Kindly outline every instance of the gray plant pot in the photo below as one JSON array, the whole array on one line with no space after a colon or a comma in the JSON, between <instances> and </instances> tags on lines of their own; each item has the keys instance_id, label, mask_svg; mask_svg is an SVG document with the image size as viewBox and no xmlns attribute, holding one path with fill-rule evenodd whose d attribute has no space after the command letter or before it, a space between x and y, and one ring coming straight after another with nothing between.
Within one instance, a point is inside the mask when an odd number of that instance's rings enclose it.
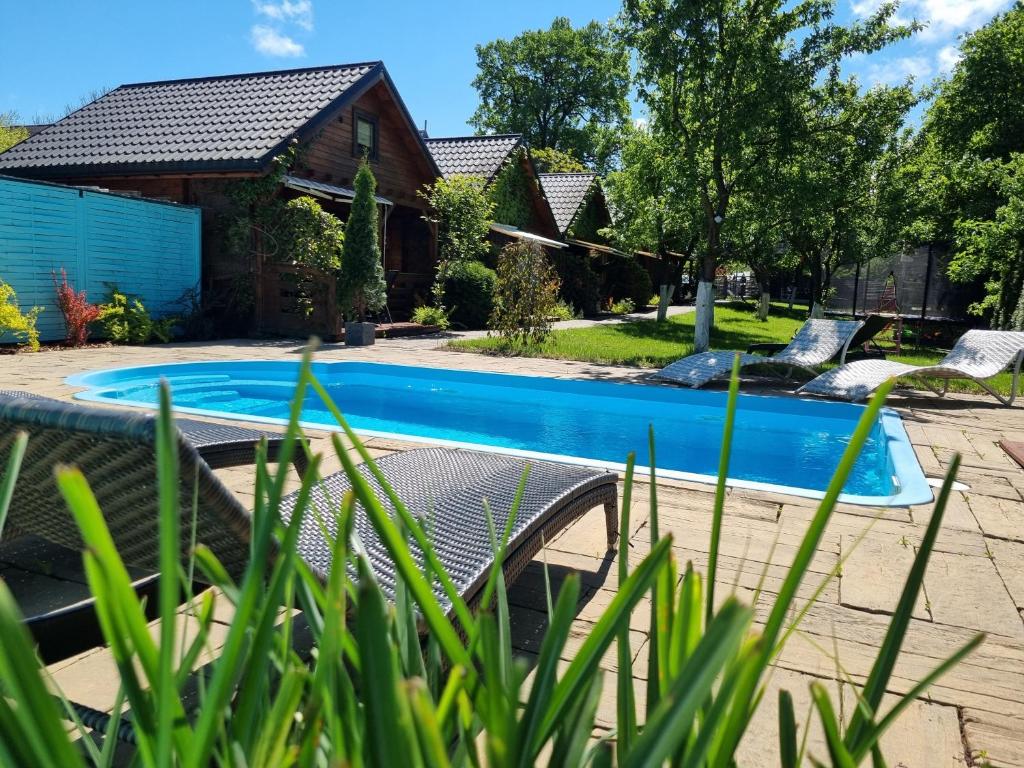
<instances>
[{"instance_id":1,"label":"gray plant pot","mask_svg":"<svg viewBox=\"0 0 1024 768\"><path fill-rule=\"evenodd\" d=\"M376 324L367 322L347 322L345 325L345 344L349 346L366 346L373 345L375 341L375 334Z\"/></svg>"}]
</instances>

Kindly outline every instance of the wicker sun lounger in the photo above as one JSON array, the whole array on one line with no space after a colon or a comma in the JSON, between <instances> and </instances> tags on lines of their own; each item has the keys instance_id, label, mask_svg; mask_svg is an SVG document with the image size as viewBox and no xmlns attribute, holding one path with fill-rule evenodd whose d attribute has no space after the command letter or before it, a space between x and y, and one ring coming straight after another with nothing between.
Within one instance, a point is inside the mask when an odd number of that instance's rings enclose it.
<instances>
[{"instance_id":1,"label":"wicker sun lounger","mask_svg":"<svg viewBox=\"0 0 1024 768\"><path fill-rule=\"evenodd\" d=\"M208 466L215 469L253 464L255 460L255 450L261 439L266 438L268 461L275 462L284 443L284 436L277 432L270 432L231 425L217 424L193 419L177 418L176 424L187 442L195 448ZM63 402L21 390L0 390L0 400L11 399L48 400L52 402ZM306 465L306 454L302 451L296 451L293 456L293 462L300 475L304 473Z\"/></svg>"},{"instance_id":2,"label":"wicker sun lounger","mask_svg":"<svg viewBox=\"0 0 1024 768\"><path fill-rule=\"evenodd\" d=\"M9 510L8 527L78 550L81 541L56 487L52 468L57 464L77 465L91 484L123 560L128 564L154 571L158 566L155 416L148 413L120 412L49 400L0 399L0 466L5 462L16 433L21 429L29 433L28 447ZM526 460L509 456L439 448L427 448L384 456L376 464L412 512L427 520L432 543L466 601L471 603L485 582L494 559L482 503L487 498L497 531L503 530ZM617 474L578 466L534 461L508 546L504 567L506 581L511 584L545 542L592 507L604 505L609 549L617 540ZM240 575L248 561L251 514L223 485L191 445L182 438L179 444L182 507L191 508L197 490L195 540L210 547L230 574ZM299 554L321 579L327 576L332 553L312 515L307 516L299 540ZM395 583L392 566L384 548L360 509L354 524L385 592ZM344 473L326 477L312 496L333 535L334 510L325 493L337 504L349 483ZM281 511L287 519L297 496L286 497ZM191 537L191 531L182 533L183 549ZM365 465L359 471L374 483Z\"/></svg>"},{"instance_id":3,"label":"wicker sun lounger","mask_svg":"<svg viewBox=\"0 0 1024 768\"><path fill-rule=\"evenodd\" d=\"M740 368L755 365L770 366L783 369L780 374L785 378L791 378L794 370L801 370L815 376L815 367L827 362L838 355L841 363L853 338L862 325L860 321L849 321L821 319L809 319L799 330L791 342L780 351L770 357L751 354L740 354ZM735 355L735 351L708 351L683 358L653 374L651 378L690 386L696 388L730 375Z\"/></svg>"},{"instance_id":4,"label":"wicker sun lounger","mask_svg":"<svg viewBox=\"0 0 1024 768\"><path fill-rule=\"evenodd\" d=\"M947 356L934 366L916 366L889 360L861 360L837 367L817 377L799 389L797 393L818 395L849 400L861 400L866 398L885 381L891 378L909 376L917 377L926 386L940 396L946 395L949 379L971 379L1006 406L1011 406L1016 396L1021 366L1024 359L1024 332L971 330L960 338ZM986 381L1009 368L1014 373L1009 398L1000 395ZM943 379L941 388L935 388L926 379Z\"/></svg>"}]
</instances>

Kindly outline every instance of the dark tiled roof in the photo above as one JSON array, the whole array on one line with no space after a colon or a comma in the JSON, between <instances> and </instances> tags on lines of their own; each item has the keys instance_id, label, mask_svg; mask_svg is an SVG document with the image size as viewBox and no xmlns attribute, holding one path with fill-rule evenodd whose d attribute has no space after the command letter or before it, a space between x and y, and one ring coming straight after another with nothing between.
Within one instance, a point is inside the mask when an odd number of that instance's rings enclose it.
<instances>
[{"instance_id":1,"label":"dark tiled roof","mask_svg":"<svg viewBox=\"0 0 1024 768\"><path fill-rule=\"evenodd\" d=\"M521 137L518 133L505 135L458 137L427 139L426 144L443 176L462 175L479 176L489 180L495 175L508 156L521 142Z\"/></svg>"},{"instance_id":2,"label":"dark tiled roof","mask_svg":"<svg viewBox=\"0 0 1024 768\"><path fill-rule=\"evenodd\" d=\"M383 64L377 62L347 65L123 85L28 138L0 156L0 169L44 175L81 174L99 171L137 173L141 172L258 169L295 135L313 131L320 116L363 89L352 87L371 74L383 73Z\"/></svg>"},{"instance_id":3,"label":"dark tiled roof","mask_svg":"<svg viewBox=\"0 0 1024 768\"><path fill-rule=\"evenodd\" d=\"M586 199L596 178L595 173L559 173L557 174L539 174L541 186L556 221L560 233L566 233Z\"/></svg>"}]
</instances>

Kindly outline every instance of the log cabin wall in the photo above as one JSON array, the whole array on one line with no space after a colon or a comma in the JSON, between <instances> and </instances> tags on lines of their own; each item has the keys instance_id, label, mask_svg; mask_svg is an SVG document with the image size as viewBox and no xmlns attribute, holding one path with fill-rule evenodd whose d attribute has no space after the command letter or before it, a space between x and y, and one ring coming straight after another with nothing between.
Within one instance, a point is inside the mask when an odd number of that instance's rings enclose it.
<instances>
[{"instance_id":1,"label":"log cabin wall","mask_svg":"<svg viewBox=\"0 0 1024 768\"><path fill-rule=\"evenodd\" d=\"M296 175L341 186L351 187L361 158L354 151L353 128L356 111L378 120L378 150L376 159L371 159L370 164L377 181L377 194L392 200L395 204L425 210L426 203L416 192L433 181L435 176L420 144L392 99L385 83L380 82L330 121L320 134L309 142L301 156L301 168L297 169Z\"/></svg>"}]
</instances>

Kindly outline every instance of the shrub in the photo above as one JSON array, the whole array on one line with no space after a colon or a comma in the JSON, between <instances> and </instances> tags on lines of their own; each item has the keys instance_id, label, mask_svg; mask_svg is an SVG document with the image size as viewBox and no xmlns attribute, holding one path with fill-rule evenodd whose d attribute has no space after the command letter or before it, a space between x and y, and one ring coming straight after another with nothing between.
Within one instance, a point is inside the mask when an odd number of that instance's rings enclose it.
<instances>
[{"instance_id":1,"label":"shrub","mask_svg":"<svg viewBox=\"0 0 1024 768\"><path fill-rule=\"evenodd\" d=\"M177 319L172 317L153 319L139 298L127 295L115 287L110 288L106 302L100 306L97 320L106 338L114 343L123 344L144 344L153 339L163 343L170 341Z\"/></svg>"},{"instance_id":2,"label":"shrub","mask_svg":"<svg viewBox=\"0 0 1024 768\"><path fill-rule=\"evenodd\" d=\"M490 248L487 238L492 220L494 206L485 191L485 180L477 177L467 176L458 176L446 179L442 177L418 193L430 205L431 213L423 217L428 222L436 225L438 230L438 261L437 274L433 289L435 304L441 308L451 303L445 296L445 281L451 265L462 262L470 262L483 258Z\"/></svg>"},{"instance_id":3,"label":"shrub","mask_svg":"<svg viewBox=\"0 0 1024 768\"><path fill-rule=\"evenodd\" d=\"M319 483L319 456L302 479L298 504L283 518L283 496L304 398L314 393L335 417L368 468L375 462L312 372L308 352L300 370L287 437L275 467L258 456L251 560L235 581L203 540L188 548L169 391L163 387L156 431L160 576L156 631L147 628L146 601L131 590L130 577L85 477L74 468L54 467L57 483L82 537L88 584L117 667L108 682L132 714L135 765L525 766L644 765L730 766L771 678L772 665L811 607L797 600L813 558L856 457L875 426L888 384L864 411L820 506L813 512L776 593L759 592L758 620L735 595L716 601L720 535L724 525L725 475L738 387L735 376L729 394L721 466L711 523L707 576L677 563L671 535L658 535L656 484L651 484L649 538L634 555L629 539L634 453L627 457L617 562L617 593L582 639L572 631L582 591L578 573L566 576L556 596L547 588L549 615L529 686L526 665L512 650L512 627L501 567L491 570L475 614L452 586L429 539L429 523L385 501L389 486L378 497L339 438L332 445L354 491L340 499ZM821 721L830 766L885 765L878 740L897 715L982 641L977 634L913 685L892 679L960 460L955 455L873 666L862 688L849 678L853 701L848 722L841 722L825 685L811 682L812 713ZM115 716L106 729L65 728L58 717L67 700L49 694L59 683L42 670L29 633L5 583L0 579L0 670L5 671L0 736L11 764L80 766L112 763L111 739L123 722ZM394 604L389 606L366 553L352 534L356 503L394 566ZM780 743L775 764L797 766L803 757L792 695L783 689L778 698ZM322 531L334 560L326 585L296 555L299 531ZM615 677L614 737L593 738L605 674ZM650 619L645 692L635 684L631 627ZM188 631L183 633L178 594L192 595L192 569L215 589L187 601ZM5 483L15 483L25 435L7 442ZM189 682L192 665L207 654L212 633L225 633L195 687ZM496 563L501 563L511 525L493 532ZM234 609L230 625L215 626L221 600ZM314 650L302 655L294 647L297 634L308 634ZM322 514L331 510L335 529L348 535L328 536ZM315 485L329 507L308 503ZM616 656L615 673L601 671L611 654ZM439 593L453 605L446 614ZM193 552L183 565L179 552Z\"/></svg>"},{"instance_id":4,"label":"shrub","mask_svg":"<svg viewBox=\"0 0 1024 768\"><path fill-rule=\"evenodd\" d=\"M449 310L450 318L455 325L470 329L480 329L485 328L493 311L496 274L494 270L477 261L457 261L448 263L444 281L444 301Z\"/></svg>"},{"instance_id":5,"label":"shrub","mask_svg":"<svg viewBox=\"0 0 1024 768\"><path fill-rule=\"evenodd\" d=\"M517 242L503 247L497 261L494 311L491 320L491 326L510 348L540 343L550 331L550 319L557 297L559 282L555 271L548 261L543 249L537 243Z\"/></svg>"},{"instance_id":6,"label":"shrub","mask_svg":"<svg viewBox=\"0 0 1024 768\"><path fill-rule=\"evenodd\" d=\"M363 160L355 177L355 194L344 232L344 245L339 283L339 294L345 316L363 321L367 314L380 309L386 304L386 287L378 237L378 216L375 196L376 182L368 163Z\"/></svg>"},{"instance_id":7,"label":"shrub","mask_svg":"<svg viewBox=\"0 0 1024 768\"><path fill-rule=\"evenodd\" d=\"M61 283L57 282L56 272L51 273L57 297L57 304L63 316L66 330L65 342L69 345L75 347L83 346L87 342L90 329L89 325L98 318L100 311L100 306L88 302L85 290L76 292L68 282L65 269L61 267Z\"/></svg>"},{"instance_id":8,"label":"shrub","mask_svg":"<svg viewBox=\"0 0 1024 768\"><path fill-rule=\"evenodd\" d=\"M598 313L601 291L601 278L592 268L591 263L594 259L590 256L556 251L552 256L552 262L559 276L560 282L559 294L568 303L585 316L592 316Z\"/></svg>"},{"instance_id":9,"label":"shrub","mask_svg":"<svg viewBox=\"0 0 1024 768\"><path fill-rule=\"evenodd\" d=\"M282 250L286 260L328 271L334 271L340 269L344 238L344 226L339 218L323 210L319 203L310 196L302 196L288 202L285 206L285 219L282 235L285 240Z\"/></svg>"},{"instance_id":10,"label":"shrub","mask_svg":"<svg viewBox=\"0 0 1024 768\"><path fill-rule=\"evenodd\" d=\"M611 313L618 315L623 315L631 313L635 310L635 305L632 299L626 298L612 303L610 307Z\"/></svg>"},{"instance_id":11,"label":"shrub","mask_svg":"<svg viewBox=\"0 0 1024 768\"><path fill-rule=\"evenodd\" d=\"M563 300L559 299L552 308L551 316L556 319L562 321L571 320L575 318L574 308Z\"/></svg>"},{"instance_id":12,"label":"shrub","mask_svg":"<svg viewBox=\"0 0 1024 768\"><path fill-rule=\"evenodd\" d=\"M435 307L425 306L419 306L414 309L412 316L412 321L419 324L427 326L435 326L442 330L447 330L450 326L450 321L448 316L443 309Z\"/></svg>"},{"instance_id":13,"label":"shrub","mask_svg":"<svg viewBox=\"0 0 1024 768\"><path fill-rule=\"evenodd\" d=\"M0 337L8 333L12 334L15 338L22 339L32 351L38 351L40 346L38 332L36 326L38 315L43 311L42 307L34 306L27 312L22 312L18 303L16 294L12 286L0 279Z\"/></svg>"},{"instance_id":14,"label":"shrub","mask_svg":"<svg viewBox=\"0 0 1024 768\"><path fill-rule=\"evenodd\" d=\"M603 278L602 295L614 301L622 299L631 299L635 306L643 306L653 292L652 282L646 269L632 256L609 256L603 270Z\"/></svg>"}]
</instances>

